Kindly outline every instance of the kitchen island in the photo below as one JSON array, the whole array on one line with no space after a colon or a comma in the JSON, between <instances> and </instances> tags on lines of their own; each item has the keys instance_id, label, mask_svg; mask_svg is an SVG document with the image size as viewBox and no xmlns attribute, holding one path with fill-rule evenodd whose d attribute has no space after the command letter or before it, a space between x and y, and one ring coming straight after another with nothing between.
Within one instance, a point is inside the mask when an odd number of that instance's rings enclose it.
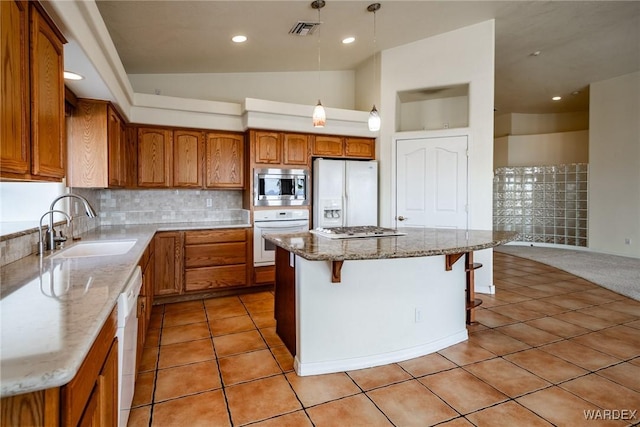
<instances>
[{"instance_id":1,"label":"kitchen island","mask_svg":"<svg viewBox=\"0 0 640 427\"><path fill-rule=\"evenodd\" d=\"M516 237L516 233L495 231L407 228L398 230L405 234L400 236L344 239L332 239L310 233L270 235L264 237L277 247L275 301L276 331L293 355L296 373L301 376L353 370L396 362L429 354L467 339L467 302L468 283L473 284L473 270L479 266L473 263L473 252L507 243ZM456 262L463 257L465 262Z\"/></svg>"}]
</instances>

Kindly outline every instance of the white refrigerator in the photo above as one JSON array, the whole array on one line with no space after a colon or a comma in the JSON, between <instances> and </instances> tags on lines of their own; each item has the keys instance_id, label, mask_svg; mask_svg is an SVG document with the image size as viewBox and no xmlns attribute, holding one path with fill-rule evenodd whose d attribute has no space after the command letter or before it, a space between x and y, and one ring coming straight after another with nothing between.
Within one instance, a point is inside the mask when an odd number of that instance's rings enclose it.
<instances>
[{"instance_id":1,"label":"white refrigerator","mask_svg":"<svg viewBox=\"0 0 640 427\"><path fill-rule=\"evenodd\" d=\"M378 161L336 160L316 159L313 164L313 228L357 226L378 226Z\"/></svg>"}]
</instances>

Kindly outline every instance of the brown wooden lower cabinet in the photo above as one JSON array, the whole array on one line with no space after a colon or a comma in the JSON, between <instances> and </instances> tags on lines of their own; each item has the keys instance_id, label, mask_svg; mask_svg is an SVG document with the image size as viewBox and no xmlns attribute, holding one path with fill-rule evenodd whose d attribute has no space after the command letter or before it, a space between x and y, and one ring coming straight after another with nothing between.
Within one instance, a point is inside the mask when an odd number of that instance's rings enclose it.
<instances>
[{"instance_id":1,"label":"brown wooden lower cabinet","mask_svg":"<svg viewBox=\"0 0 640 427\"><path fill-rule=\"evenodd\" d=\"M0 426L82 426L116 427L118 423L118 342L115 336L117 324L116 308L114 308L73 379L64 386L3 398L0 402L1 411L0 418Z\"/></svg>"},{"instance_id":2,"label":"brown wooden lower cabinet","mask_svg":"<svg viewBox=\"0 0 640 427\"><path fill-rule=\"evenodd\" d=\"M154 238L155 242L155 265L154 296L178 295L183 292L184 238L184 232L180 231L173 231L169 232L157 232Z\"/></svg>"},{"instance_id":3,"label":"brown wooden lower cabinet","mask_svg":"<svg viewBox=\"0 0 640 427\"><path fill-rule=\"evenodd\" d=\"M233 288L240 288L252 285L251 250L251 230L247 228L231 228L227 229L213 229L170 232L158 232L154 238L155 248L154 260L155 264L154 297L169 297L165 302L171 301L170 297L181 296Z\"/></svg>"},{"instance_id":4,"label":"brown wooden lower cabinet","mask_svg":"<svg viewBox=\"0 0 640 427\"><path fill-rule=\"evenodd\" d=\"M249 234L248 229L240 228L236 229L226 229L187 231L185 235L185 291L202 291L233 287L246 286L250 284L249 270L247 267L250 256Z\"/></svg>"},{"instance_id":5,"label":"brown wooden lower cabinet","mask_svg":"<svg viewBox=\"0 0 640 427\"><path fill-rule=\"evenodd\" d=\"M275 266L266 266L262 267L255 267L254 272L255 284L273 284L275 280Z\"/></svg>"},{"instance_id":6,"label":"brown wooden lower cabinet","mask_svg":"<svg viewBox=\"0 0 640 427\"><path fill-rule=\"evenodd\" d=\"M93 419L98 420L98 424L90 424L88 425L117 426L118 414L117 408L118 404L117 352L118 343L115 337L117 324L116 310L115 307L95 341L75 377L66 385L61 388L61 420L63 426L76 426L84 419ZM96 410L98 414L88 414L87 405L91 405L93 399L97 399L98 403Z\"/></svg>"},{"instance_id":7,"label":"brown wooden lower cabinet","mask_svg":"<svg viewBox=\"0 0 640 427\"><path fill-rule=\"evenodd\" d=\"M138 309L137 311L138 323L137 350L136 373L140 365L148 328L150 321L154 296L155 259L155 241L153 238L145 251L139 264L142 271L142 284L140 293L138 299Z\"/></svg>"}]
</instances>

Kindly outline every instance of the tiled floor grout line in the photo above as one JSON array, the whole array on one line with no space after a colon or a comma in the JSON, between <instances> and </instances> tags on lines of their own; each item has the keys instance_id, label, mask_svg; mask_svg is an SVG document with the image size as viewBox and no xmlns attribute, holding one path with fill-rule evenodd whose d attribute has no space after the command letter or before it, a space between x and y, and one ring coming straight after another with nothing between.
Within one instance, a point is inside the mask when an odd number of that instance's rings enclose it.
<instances>
[{"instance_id":1,"label":"tiled floor grout line","mask_svg":"<svg viewBox=\"0 0 640 427\"><path fill-rule=\"evenodd\" d=\"M160 359L160 347L157 355L155 367L153 375L153 383L151 397L150 408L149 427L153 425L153 419L155 404L155 395L157 386L158 372L159 365ZM158 342L158 346L159 348L162 342L162 335L164 324L164 318L165 310L163 305L161 321L160 324Z\"/></svg>"},{"instance_id":2,"label":"tiled floor grout line","mask_svg":"<svg viewBox=\"0 0 640 427\"><path fill-rule=\"evenodd\" d=\"M209 330L209 337L213 350L214 359L216 363L217 370L223 397L224 399L227 412L231 426L234 425L227 395L225 391L225 387L224 380L222 376L222 371L220 365L220 359L218 356L215 345L213 332L211 329L211 321L209 318L209 314L207 309L206 304L203 303L204 308L204 312L207 325L207 329Z\"/></svg>"}]
</instances>

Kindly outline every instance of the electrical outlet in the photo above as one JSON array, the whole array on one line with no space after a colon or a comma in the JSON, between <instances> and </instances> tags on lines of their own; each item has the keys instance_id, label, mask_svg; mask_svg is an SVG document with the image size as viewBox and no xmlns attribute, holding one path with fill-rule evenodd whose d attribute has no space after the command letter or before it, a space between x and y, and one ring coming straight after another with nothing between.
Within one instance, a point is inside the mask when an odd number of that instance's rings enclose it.
<instances>
[{"instance_id":1,"label":"electrical outlet","mask_svg":"<svg viewBox=\"0 0 640 427\"><path fill-rule=\"evenodd\" d=\"M625 238L624 241L625 245L630 245L631 243L631 239L629 238Z\"/></svg>"},{"instance_id":2,"label":"electrical outlet","mask_svg":"<svg viewBox=\"0 0 640 427\"><path fill-rule=\"evenodd\" d=\"M79 213L79 206L77 201L74 201L74 215L78 215Z\"/></svg>"},{"instance_id":3,"label":"electrical outlet","mask_svg":"<svg viewBox=\"0 0 640 427\"><path fill-rule=\"evenodd\" d=\"M212 207L212 200L211 198L207 198L206 201L206 207Z\"/></svg>"},{"instance_id":4,"label":"electrical outlet","mask_svg":"<svg viewBox=\"0 0 640 427\"><path fill-rule=\"evenodd\" d=\"M421 308L417 307L415 309L415 323L419 323L422 322L422 317Z\"/></svg>"}]
</instances>

